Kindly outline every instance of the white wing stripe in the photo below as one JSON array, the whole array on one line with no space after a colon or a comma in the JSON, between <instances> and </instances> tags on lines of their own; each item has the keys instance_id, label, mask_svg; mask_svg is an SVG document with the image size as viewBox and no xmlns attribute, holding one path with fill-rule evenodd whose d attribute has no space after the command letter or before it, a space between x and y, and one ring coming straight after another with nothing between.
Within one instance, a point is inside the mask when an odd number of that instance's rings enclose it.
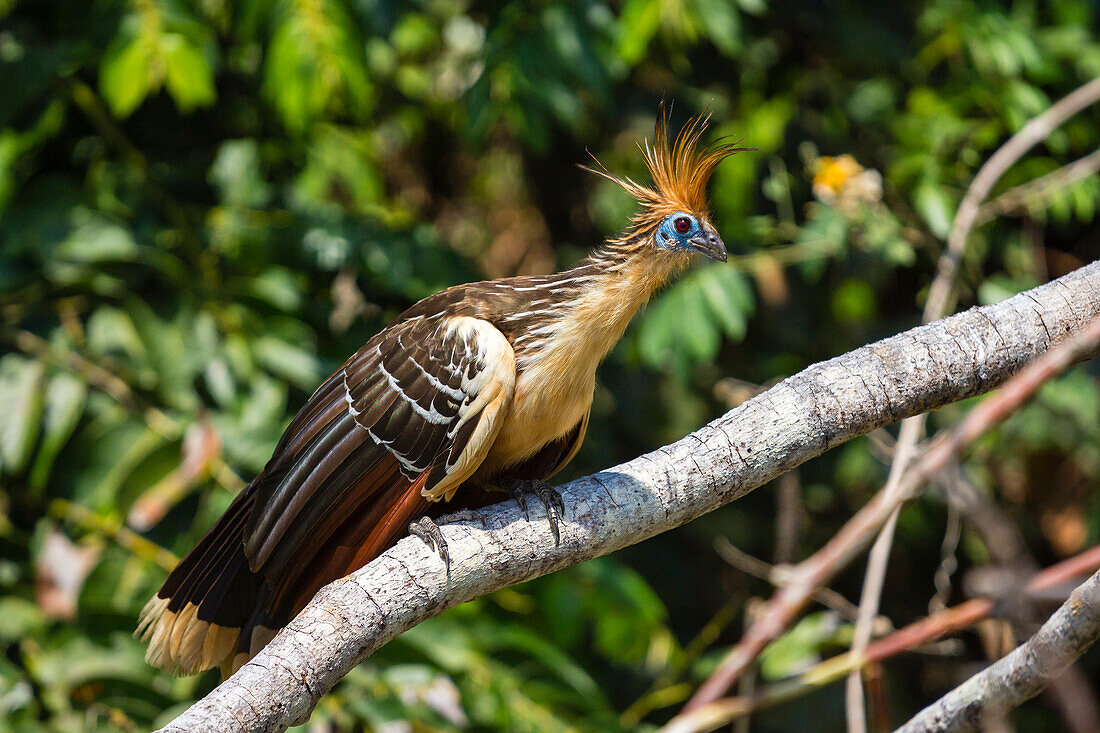
<instances>
[{"instance_id":1,"label":"white wing stripe","mask_svg":"<svg viewBox=\"0 0 1100 733\"><path fill-rule=\"evenodd\" d=\"M348 383L346 371L342 370L342 375L344 390L344 398L347 404L349 413L351 414L353 418L357 417L362 413L355 409L352 397ZM358 426L358 421L353 420Z\"/></svg>"},{"instance_id":2,"label":"white wing stripe","mask_svg":"<svg viewBox=\"0 0 1100 733\"><path fill-rule=\"evenodd\" d=\"M395 378L386 370L384 364L380 362L377 367L387 379L391 387L419 416L433 424L443 424L453 419L443 415L435 410L434 405L430 410L426 410L414 399L403 392Z\"/></svg>"},{"instance_id":3,"label":"white wing stripe","mask_svg":"<svg viewBox=\"0 0 1100 733\"><path fill-rule=\"evenodd\" d=\"M445 384L428 372L415 360L412 360L414 365L426 379L432 387L442 392L455 401L460 401L465 398L465 394L460 390L452 388ZM450 371L454 374L458 374L455 370L448 365Z\"/></svg>"}]
</instances>

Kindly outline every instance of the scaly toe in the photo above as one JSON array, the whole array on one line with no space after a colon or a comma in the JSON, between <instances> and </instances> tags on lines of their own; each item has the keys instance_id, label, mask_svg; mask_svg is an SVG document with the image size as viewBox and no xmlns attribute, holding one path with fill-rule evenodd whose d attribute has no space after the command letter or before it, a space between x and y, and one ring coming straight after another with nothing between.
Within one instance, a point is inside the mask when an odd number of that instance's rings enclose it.
<instances>
[{"instance_id":1,"label":"scaly toe","mask_svg":"<svg viewBox=\"0 0 1100 733\"><path fill-rule=\"evenodd\" d=\"M450 566L450 557L447 542L438 526L430 517L424 516L409 525L408 530L410 534L419 538L441 557L444 562L448 573Z\"/></svg>"},{"instance_id":2,"label":"scaly toe","mask_svg":"<svg viewBox=\"0 0 1100 733\"><path fill-rule=\"evenodd\" d=\"M555 489L545 482L540 480L529 479L511 481L511 492L523 510L528 521L530 521L527 498L527 494L533 494L539 498L544 505L551 530L555 540L555 546L560 545L560 525L563 520L565 508L561 494Z\"/></svg>"}]
</instances>

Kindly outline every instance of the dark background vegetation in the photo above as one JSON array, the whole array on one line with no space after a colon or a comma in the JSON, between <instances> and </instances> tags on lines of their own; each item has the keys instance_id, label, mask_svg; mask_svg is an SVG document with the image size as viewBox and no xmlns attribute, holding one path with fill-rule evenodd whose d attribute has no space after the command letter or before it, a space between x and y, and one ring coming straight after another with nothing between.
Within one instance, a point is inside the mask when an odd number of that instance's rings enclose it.
<instances>
[{"instance_id":1,"label":"dark background vegetation","mask_svg":"<svg viewBox=\"0 0 1100 733\"><path fill-rule=\"evenodd\" d=\"M611 171L645 179L635 143L651 132L659 99L674 100L674 123L709 106L714 130L760 149L723 163L712 182L714 219L731 251L731 265L700 267L663 293L637 321L601 370L588 439L567 475L590 473L678 438L766 384L819 360L915 325L958 200L982 162L1028 119L1100 72L1096 4L1085 1L884 3L688 0L466 3L459 0L148 0L57 3L0 0L0 579L0 731L143 730L166 720L217 683L217 674L177 679L147 667L131 631L144 600L267 458L287 421L321 379L394 315L422 296L457 282L565 267L624 225L632 204L616 187L576 168L594 153ZM775 486L641 546L463 606L407 633L357 669L316 709L310 730L609 730L650 727L669 719L739 634L747 601L771 589L722 562L712 546L718 536L765 560L795 561L814 551L883 483L888 439L856 440L800 469L797 509L778 512ZM1045 388L1040 399L981 442L963 468L1016 522L1042 565L1081 551L1100 534L1100 391L1095 371L1083 366ZM992 302L1073 269L1097 255L1100 185L1095 176L1031 200L975 231L961 271L961 306ZM903 512L882 610L898 626L926 615L937 569L960 565L938 596L950 604L965 598L961 578L990 558L969 527L943 549L949 511L935 493ZM992 622L952 643L888 661L882 670L886 720L898 723L987 661L1004 623ZM762 658L761 680L778 680L845 648L852 626L834 612L817 609ZM1089 110L1070 121L1007 173L993 196L1091 152L1100 145L1100 111ZM842 729L842 685L755 717L757 731ZM1025 730L1059 730L1064 725L1042 697L1014 717ZM859 562L833 586L857 600L863 569ZM965 404L933 415L933 427L957 422ZM1100 679L1096 654L1082 662L1094 686Z\"/></svg>"}]
</instances>

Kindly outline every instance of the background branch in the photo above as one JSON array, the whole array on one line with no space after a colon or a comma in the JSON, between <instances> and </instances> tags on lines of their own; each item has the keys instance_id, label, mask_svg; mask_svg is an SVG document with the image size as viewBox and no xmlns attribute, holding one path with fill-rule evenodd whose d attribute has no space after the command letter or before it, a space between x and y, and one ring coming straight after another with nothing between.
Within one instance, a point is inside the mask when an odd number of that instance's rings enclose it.
<instances>
[{"instance_id":1,"label":"background branch","mask_svg":"<svg viewBox=\"0 0 1100 733\"><path fill-rule=\"evenodd\" d=\"M1034 636L1007 656L981 672L924 710L899 729L897 733L947 732L975 730L988 718L1000 718L1008 711L1039 693L1100 637L1100 571L1082 584Z\"/></svg>"},{"instance_id":2,"label":"background branch","mask_svg":"<svg viewBox=\"0 0 1100 733\"><path fill-rule=\"evenodd\" d=\"M573 481L561 488L568 512L557 547L545 521L526 522L514 500L485 509L482 522L443 525L452 560L450 574L445 573L440 559L418 540L406 539L361 570L322 589L302 613L253 660L163 730L168 731L277 731L306 720L319 698L356 665L389 640L417 624L469 599L608 553L680 525L733 500L832 447L887 424L992 389L1044 351L1061 342L1100 315L1100 263L1093 263L1050 283L1007 300L909 331L807 368L677 442L606 471Z\"/></svg>"},{"instance_id":3,"label":"background branch","mask_svg":"<svg viewBox=\"0 0 1100 733\"><path fill-rule=\"evenodd\" d=\"M860 655L851 650L820 662L792 677L764 687L752 695L721 698L676 718L662 729L661 733L698 733L715 729L756 712L773 707L805 695L835 682L846 675L867 665L883 661L970 627L981 620L995 614L1003 599L983 595L925 617L874 641ZM1053 590L1095 571L1100 565L1100 547L1095 547L1076 556L1037 572L1020 587L1023 593L1037 594Z\"/></svg>"},{"instance_id":4,"label":"background branch","mask_svg":"<svg viewBox=\"0 0 1100 733\"><path fill-rule=\"evenodd\" d=\"M992 427L1002 421L1034 394L1041 385L1073 363L1095 352L1100 339L1100 318L1062 347L1051 351L1010 382L996 398L984 402L970 412L958 426L936 438L930 447L895 484L889 484L848 521L836 535L818 552L792 569L784 586L778 590L759 615L760 621L754 624L683 709L687 713L722 696L752 663L768 643L777 638L802 609L817 589L823 586L865 548L872 538L895 514L898 506L912 497L925 483L954 462L959 453ZM980 313L983 309L973 309L966 314ZM963 316L957 316L942 323L951 322Z\"/></svg>"},{"instance_id":5,"label":"background branch","mask_svg":"<svg viewBox=\"0 0 1100 733\"><path fill-rule=\"evenodd\" d=\"M1038 142L1047 139L1051 133L1076 113L1100 99L1100 78L1081 87L1055 103L1043 113L1033 118L999 148L980 169L968 188L953 220L946 247L938 263L937 273L931 284L922 317L924 324L940 319L954 309L954 301L951 296L956 284L959 263L965 252L970 232L979 222L980 208L997 181ZM860 614L853 636L852 648L858 655L865 650L872 636L872 622L876 618L901 505L899 500L897 506L882 528L870 552L860 600ZM903 474L912 459L924 430L925 414L903 421L890 467L885 493L894 499ZM865 733L867 729L863 688L859 670L849 676L846 685L846 713L848 733ZM1048 180L1051 188L1057 188L1064 179L1067 185L1087 167L1088 163Z\"/></svg>"},{"instance_id":6,"label":"background branch","mask_svg":"<svg viewBox=\"0 0 1100 733\"><path fill-rule=\"evenodd\" d=\"M978 222L981 205L999 180L1027 151L1047 138L1053 130L1078 113L1100 100L1100 78L1095 78L1057 102L1040 115L1030 120L989 158L978 171L962 200L949 232L946 247L937 264L937 275L929 292L925 307L926 321L929 314L941 314L951 310L956 271L963 255L970 232Z\"/></svg>"}]
</instances>

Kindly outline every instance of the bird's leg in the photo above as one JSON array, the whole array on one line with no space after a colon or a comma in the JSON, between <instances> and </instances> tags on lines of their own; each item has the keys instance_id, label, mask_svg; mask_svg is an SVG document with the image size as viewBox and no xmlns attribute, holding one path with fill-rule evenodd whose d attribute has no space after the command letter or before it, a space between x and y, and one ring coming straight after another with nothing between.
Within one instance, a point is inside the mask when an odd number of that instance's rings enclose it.
<instances>
[{"instance_id":1,"label":"bird's leg","mask_svg":"<svg viewBox=\"0 0 1100 733\"><path fill-rule=\"evenodd\" d=\"M439 524L429 516L424 516L410 524L408 528L409 534L418 537L428 545L430 549L436 552L444 562L449 573L450 559L448 544L440 529ZM460 509L454 512L440 517L438 523L447 524L463 521L475 521L485 525L485 518L470 509Z\"/></svg>"},{"instance_id":2,"label":"bird's leg","mask_svg":"<svg viewBox=\"0 0 1100 733\"><path fill-rule=\"evenodd\" d=\"M524 512L526 519L530 521L527 498L527 494L533 494L539 498L546 508L547 516L555 542L555 546L560 545L560 530L559 526L565 511L562 497L559 492L544 481L536 479L508 479L503 484L503 488L510 490Z\"/></svg>"},{"instance_id":3,"label":"bird's leg","mask_svg":"<svg viewBox=\"0 0 1100 733\"><path fill-rule=\"evenodd\" d=\"M447 542L436 522L428 516L423 516L410 524L408 528L409 534L417 537L426 543L431 550L437 553L444 562L448 574L450 567L450 556Z\"/></svg>"}]
</instances>

